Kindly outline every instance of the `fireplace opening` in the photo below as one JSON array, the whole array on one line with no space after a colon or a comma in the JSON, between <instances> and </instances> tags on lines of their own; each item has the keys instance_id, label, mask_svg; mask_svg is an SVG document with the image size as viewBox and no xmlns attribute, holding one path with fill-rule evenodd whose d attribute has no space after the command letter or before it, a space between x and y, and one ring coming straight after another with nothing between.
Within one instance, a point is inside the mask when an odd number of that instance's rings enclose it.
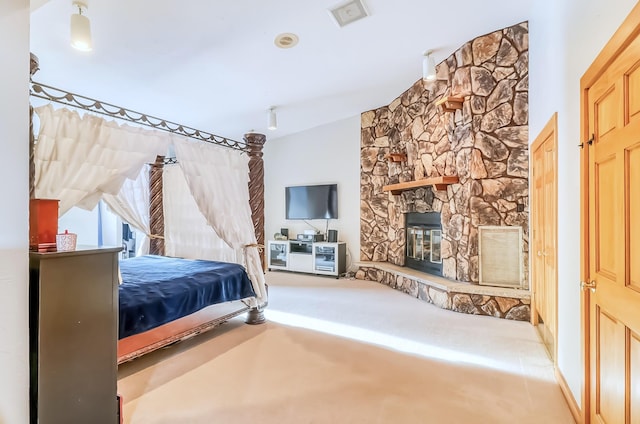
<instances>
[{"instance_id":1,"label":"fireplace opening","mask_svg":"<svg viewBox=\"0 0 640 424\"><path fill-rule=\"evenodd\" d=\"M429 212L425 213L406 213L406 235L405 266L417 270L436 275L442 276L442 257L441 252L442 236L441 215L437 212Z\"/></svg>"}]
</instances>

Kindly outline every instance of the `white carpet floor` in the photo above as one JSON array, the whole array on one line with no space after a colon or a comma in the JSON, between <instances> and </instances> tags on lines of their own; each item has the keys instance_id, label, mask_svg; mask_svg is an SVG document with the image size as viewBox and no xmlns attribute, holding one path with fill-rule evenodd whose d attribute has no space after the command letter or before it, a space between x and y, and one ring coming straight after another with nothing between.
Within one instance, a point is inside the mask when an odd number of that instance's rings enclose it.
<instances>
[{"instance_id":1,"label":"white carpet floor","mask_svg":"<svg viewBox=\"0 0 640 424\"><path fill-rule=\"evenodd\" d=\"M341 423L574 423L572 417L553 375L553 367L533 327L527 323L457 313L443 310L376 283L281 272L268 272L270 301L266 325L248 326L239 317L210 332L120 366L118 388L124 399L124 423L257 423L262 424Z\"/></svg>"}]
</instances>

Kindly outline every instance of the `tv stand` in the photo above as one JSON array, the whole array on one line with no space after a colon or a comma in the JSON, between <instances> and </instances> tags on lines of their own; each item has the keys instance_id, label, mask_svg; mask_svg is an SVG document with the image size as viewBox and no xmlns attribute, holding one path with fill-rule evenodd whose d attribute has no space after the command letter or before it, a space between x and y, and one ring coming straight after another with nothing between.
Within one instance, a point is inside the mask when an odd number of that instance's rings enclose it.
<instances>
[{"instance_id":1,"label":"tv stand","mask_svg":"<svg viewBox=\"0 0 640 424\"><path fill-rule=\"evenodd\" d=\"M284 241L270 240L268 243L268 270L281 270L334 276L337 278L346 272L346 243L342 242L318 242L294 240L285 240Z\"/></svg>"}]
</instances>

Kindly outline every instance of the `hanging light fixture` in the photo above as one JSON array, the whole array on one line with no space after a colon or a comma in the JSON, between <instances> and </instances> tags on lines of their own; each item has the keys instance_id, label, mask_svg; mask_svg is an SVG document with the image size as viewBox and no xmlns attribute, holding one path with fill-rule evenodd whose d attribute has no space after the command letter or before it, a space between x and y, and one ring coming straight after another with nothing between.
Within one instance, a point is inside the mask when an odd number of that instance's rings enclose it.
<instances>
[{"instance_id":1,"label":"hanging light fixture","mask_svg":"<svg viewBox=\"0 0 640 424\"><path fill-rule=\"evenodd\" d=\"M83 14L86 13L87 7L86 3L74 1L73 6L78 9L78 13L71 14L70 26L71 46L82 51L92 51L92 39L89 19Z\"/></svg>"},{"instance_id":2,"label":"hanging light fixture","mask_svg":"<svg viewBox=\"0 0 640 424\"><path fill-rule=\"evenodd\" d=\"M423 79L426 81L434 81L436 78L436 72L435 63L434 59L432 55L433 51L429 50L424 53L423 66Z\"/></svg>"},{"instance_id":3,"label":"hanging light fixture","mask_svg":"<svg viewBox=\"0 0 640 424\"><path fill-rule=\"evenodd\" d=\"M277 119L275 109L275 107L270 107L268 111L268 127L266 127L270 130L276 130L277 128Z\"/></svg>"}]
</instances>

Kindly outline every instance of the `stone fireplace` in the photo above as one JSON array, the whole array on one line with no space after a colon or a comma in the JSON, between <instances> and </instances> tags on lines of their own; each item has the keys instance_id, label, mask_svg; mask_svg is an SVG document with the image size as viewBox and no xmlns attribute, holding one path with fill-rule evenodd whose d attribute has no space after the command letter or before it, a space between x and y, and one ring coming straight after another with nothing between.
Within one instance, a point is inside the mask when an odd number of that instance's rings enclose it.
<instances>
[{"instance_id":1,"label":"stone fireplace","mask_svg":"<svg viewBox=\"0 0 640 424\"><path fill-rule=\"evenodd\" d=\"M436 212L440 214L441 231L440 256L442 263L441 275L449 281L477 285L479 281L478 229L487 226L522 227L523 286L527 287L528 229L529 208L528 189L528 26L525 22L478 37L466 43L437 66L437 80L433 82L418 81L387 106L365 112L361 115L361 261L405 267L408 237L406 214ZM517 301L504 311L487 305L492 302L480 296L467 309L478 313L505 316L512 307L527 306ZM358 277L390 281L395 277L374 273L370 267L362 266ZM419 186L415 184L425 180L443 181L447 183ZM404 188L389 191L387 186L397 187L398 183ZM413 293L420 293L418 289L404 288Z\"/></svg>"}]
</instances>

